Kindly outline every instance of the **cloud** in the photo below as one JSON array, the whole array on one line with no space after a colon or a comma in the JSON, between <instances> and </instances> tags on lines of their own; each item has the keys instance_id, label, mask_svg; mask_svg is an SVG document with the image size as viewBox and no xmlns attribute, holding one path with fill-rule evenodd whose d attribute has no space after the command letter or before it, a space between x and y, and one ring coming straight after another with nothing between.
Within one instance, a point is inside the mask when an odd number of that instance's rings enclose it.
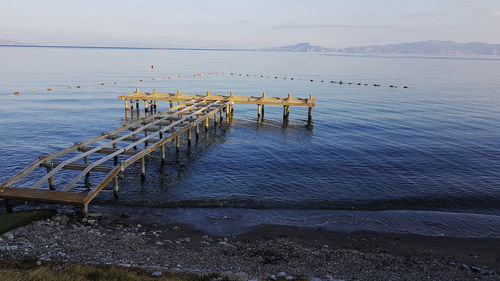
<instances>
[{"instance_id":1,"label":"cloud","mask_svg":"<svg viewBox=\"0 0 500 281\"><path fill-rule=\"evenodd\" d=\"M489 16L493 16L500 17L500 10L487 10L489 11L485 11L484 14Z\"/></svg>"},{"instance_id":2,"label":"cloud","mask_svg":"<svg viewBox=\"0 0 500 281\"><path fill-rule=\"evenodd\" d=\"M392 26L384 25L369 25L347 24L281 24L283 25L278 25L274 26L274 28L285 29L320 29L341 28L359 29L374 28L388 28Z\"/></svg>"}]
</instances>

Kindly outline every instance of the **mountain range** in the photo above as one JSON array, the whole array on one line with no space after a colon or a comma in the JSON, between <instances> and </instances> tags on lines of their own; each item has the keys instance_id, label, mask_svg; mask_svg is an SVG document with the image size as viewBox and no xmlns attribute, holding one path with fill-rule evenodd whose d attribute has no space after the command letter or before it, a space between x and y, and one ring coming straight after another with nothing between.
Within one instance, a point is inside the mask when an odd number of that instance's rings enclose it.
<instances>
[{"instance_id":1,"label":"mountain range","mask_svg":"<svg viewBox=\"0 0 500 281\"><path fill-rule=\"evenodd\" d=\"M380 54L419 54L442 55L500 55L500 44L492 44L476 42L466 43L461 43L450 41L427 40L429 41L423 41L383 45L377 45L341 48L327 48L306 43L300 43L287 46L263 49L259 50L268 51L295 52L322 52ZM0 39L0 45L7 46L50 47L74 47L97 48L137 48L135 47L105 47L83 46L50 46L26 44L8 40ZM193 48L154 48L140 47L140 49L155 49L188 50L228 50L251 51L247 49L215 49Z\"/></svg>"},{"instance_id":2,"label":"mountain range","mask_svg":"<svg viewBox=\"0 0 500 281\"><path fill-rule=\"evenodd\" d=\"M427 40L429 41L422 41L406 43L352 47L340 49L338 48L328 48L312 45L309 43L301 43L293 45L281 47L264 49L268 51L305 52L326 52L349 53L366 53L387 54L391 53L396 54L428 54L451 55L500 55L500 44L492 44L475 42L469 43L461 43L450 41Z\"/></svg>"}]
</instances>

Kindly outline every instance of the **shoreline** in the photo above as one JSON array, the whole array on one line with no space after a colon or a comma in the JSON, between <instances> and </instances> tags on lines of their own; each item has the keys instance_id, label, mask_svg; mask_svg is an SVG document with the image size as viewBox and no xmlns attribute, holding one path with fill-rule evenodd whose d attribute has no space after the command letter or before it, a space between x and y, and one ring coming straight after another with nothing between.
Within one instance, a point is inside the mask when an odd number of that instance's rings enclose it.
<instances>
[{"instance_id":1,"label":"shoreline","mask_svg":"<svg viewBox=\"0 0 500 281\"><path fill-rule=\"evenodd\" d=\"M0 236L0 261L39 261L43 264L54 262L106 265L147 269L156 268L162 271L199 272L221 272L227 274L241 273L247 279L267 279L269 275L284 271L293 276L317 277L322 279L361 280L421 280L431 276L433 280L470 280L477 278L488 280L499 280L500 264L500 238L460 238L366 231L345 232L328 230L322 227L304 227L262 224L243 234L223 237L207 233L187 224L175 224L137 223L132 217L128 218L107 214L95 214L88 219L72 214L60 214L50 219L38 221Z\"/></svg>"}]
</instances>

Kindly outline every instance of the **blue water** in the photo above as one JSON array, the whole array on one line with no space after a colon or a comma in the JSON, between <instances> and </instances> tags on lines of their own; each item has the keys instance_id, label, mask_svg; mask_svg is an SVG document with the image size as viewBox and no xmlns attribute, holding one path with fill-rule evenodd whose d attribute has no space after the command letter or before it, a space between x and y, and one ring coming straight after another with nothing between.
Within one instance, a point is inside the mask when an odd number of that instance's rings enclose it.
<instances>
[{"instance_id":1,"label":"blue water","mask_svg":"<svg viewBox=\"0 0 500 281\"><path fill-rule=\"evenodd\" d=\"M188 150L184 139L180 153L176 154L173 145L167 148L167 162L161 165L158 153L147 158L147 178L141 182L138 166L132 166L120 175L121 197L115 201L109 189L99 195L94 203L120 206L187 207L236 207L259 208L371 210L428 210L500 215L500 59L493 57L445 57L342 55L314 53L136 50L2 47L0 51L0 98L0 182L4 181L43 154L49 154L119 126L125 121L123 103L115 97L139 89L145 91L174 92L178 89L185 93L202 93L209 89L212 93L249 95L286 96L308 97L311 92L317 100L313 113L313 129L307 127L307 108L291 108L289 127L282 128L282 107L266 106L264 124L257 124L256 106L236 105L234 125L213 132ZM152 78L208 72L218 72L214 75L161 80ZM90 186L98 183L100 175L91 175ZM66 177L55 178L56 184L65 184ZM169 105L160 103L159 110L166 109ZM34 177L21 184L29 186ZM82 182L78 188L84 191L86 186ZM346 84L329 83L341 80ZM374 82L383 86L373 88ZM46 172L41 169L36 176ZM388 88L392 84L400 87Z\"/></svg>"}]
</instances>

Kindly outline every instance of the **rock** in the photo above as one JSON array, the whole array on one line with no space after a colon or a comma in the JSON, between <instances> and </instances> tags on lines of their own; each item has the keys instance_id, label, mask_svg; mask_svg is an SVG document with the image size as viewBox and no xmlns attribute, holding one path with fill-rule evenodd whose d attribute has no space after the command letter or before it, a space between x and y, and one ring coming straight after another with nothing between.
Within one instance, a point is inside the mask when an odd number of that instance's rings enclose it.
<instances>
[{"instance_id":1,"label":"rock","mask_svg":"<svg viewBox=\"0 0 500 281\"><path fill-rule=\"evenodd\" d=\"M143 226L141 224L137 224L137 228L141 228Z\"/></svg>"},{"instance_id":2,"label":"rock","mask_svg":"<svg viewBox=\"0 0 500 281\"><path fill-rule=\"evenodd\" d=\"M14 238L14 236L12 232L8 232L4 234L3 233L4 238L8 239L9 240L15 239Z\"/></svg>"},{"instance_id":3,"label":"rock","mask_svg":"<svg viewBox=\"0 0 500 281\"><path fill-rule=\"evenodd\" d=\"M247 274L244 272L238 272L234 274L234 277L238 280L243 281L247 281L249 278L248 274Z\"/></svg>"},{"instance_id":4,"label":"rock","mask_svg":"<svg viewBox=\"0 0 500 281\"><path fill-rule=\"evenodd\" d=\"M88 224L92 224L91 225L96 223L96 220L94 219L88 219L87 222Z\"/></svg>"},{"instance_id":5,"label":"rock","mask_svg":"<svg viewBox=\"0 0 500 281\"><path fill-rule=\"evenodd\" d=\"M0 242L3 242L3 238L0 237Z\"/></svg>"},{"instance_id":6,"label":"rock","mask_svg":"<svg viewBox=\"0 0 500 281\"><path fill-rule=\"evenodd\" d=\"M497 273L493 270L488 270L484 269L479 272L483 275L488 275L492 276L496 274Z\"/></svg>"},{"instance_id":7,"label":"rock","mask_svg":"<svg viewBox=\"0 0 500 281\"><path fill-rule=\"evenodd\" d=\"M477 267L473 266L472 265L471 270L472 272L479 273L481 272L481 269Z\"/></svg>"},{"instance_id":8,"label":"rock","mask_svg":"<svg viewBox=\"0 0 500 281\"><path fill-rule=\"evenodd\" d=\"M282 278L286 277L286 273L284 272L280 272L276 274L276 277L281 278Z\"/></svg>"},{"instance_id":9,"label":"rock","mask_svg":"<svg viewBox=\"0 0 500 281\"><path fill-rule=\"evenodd\" d=\"M89 212L88 217L95 218L100 218L104 215L101 213L90 213Z\"/></svg>"},{"instance_id":10,"label":"rock","mask_svg":"<svg viewBox=\"0 0 500 281\"><path fill-rule=\"evenodd\" d=\"M320 278L312 277L311 278L310 276L309 281L322 281Z\"/></svg>"},{"instance_id":11,"label":"rock","mask_svg":"<svg viewBox=\"0 0 500 281\"><path fill-rule=\"evenodd\" d=\"M269 278L271 280L277 280L277 279L276 275L270 275Z\"/></svg>"},{"instance_id":12,"label":"rock","mask_svg":"<svg viewBox=\"0 0 500 281\"><path fill-rule=\"evenodd\" d=\"M6 246L0 246L0 252L5 251L6 251Z\"/></svg>"},{"instance_id":13,"label":"rock","mask_svg":"<svg viewBox=\"0 0 500 281\"><path fill-rule=\"evenodd\" d=\"M164 245L164 243L160 241L156 241L155 244L156 245Z\"/></svg>"},{"instance_id":14,"label":"rock","mask_svg":"<svg viewBox=\"0 0 500 281\"><path fill-rule=\"evenodd\" d=\"M86 223L88 219L86 218L82 218L81 222L84 223Z\"/></svg>"},{"instance_id":15,"label":"rock","mask_svg":"<svg viewBox=\"0 0 500 281\"><path fill-rule=\"evenodd\" d=\"M158 271L157 272L153 272L151 275L154 277L161 277L162 276L162 272Z\"/></svg>"},{"instance_id":16,"label":"rock","mask_svg":"<svg viewBox=\"0 0 500 281\"><path fill-rule=\"evenodd\" d=\"M205 235L200 238L204 239L209 239L209 236Z\"/></svg>"},{"instance_id":17,"label":"rock","mask_svg":"<svg viewBox=\"0 0 500 281\"><path fill-rule=\"evenodd\" d=\"M293 280L294 278L294 276L287 276L286 275L285 280Z\"/></svg>"},{"instance_id":18,"label":"rock","mask_svg":"<svg viewBox=\"0 0 500 281\"><path fill-rule=\"evenodd\" d=\"M124 211L121 215L120 217L123 218L129 218L131 215L128 211Z\"/></svg>"},{"instance_id":19,"label":"rock","mask_svg":"<svg viewBox=\"0 0 500 281\"><path fill-rule=\"evenodd\" d=\"M19 227L19 228L12 230L11 233L15 236L21 235L25 233L26 231L26 227Z\"/></svg>"},{"instance_id":20,"label":"rock","mask_svg":"<svg viewBox=\"0 0 500 281\"><path fill-rule=\"evenodd\" d=\"M37 266L40 266L41 265L41 261L39 260L37 260L36 263Z\"/></svg>"},{"instance_id":21,"label":"rock","mask_svg":"<svg viewBox=\"0 0 500 281\"><path fill-rule=\"evenodd\" d=\"M177 226L174 226L172 229L172 230L177 231L179 231L183 229Z\"/></svg>"},{"instance_id":22,"label":"rock","mask_svg":"<svg viewBox=\"0 0 500 281\"><path fill-rule=\"evenodd\" d=\"M51 218L53 222L62 226L66 226L70 219L66 215L60 214L57 215Z\"/></svg>"},{"instance_id":23,"label":"rock","mask_svg":"<svg viewBox=\"0 0 500 281\"><path fill-rule=\"evenodd\" d=\"M471 269L468 265L464 264L461 264L460 267L461 269L468 270L470 271Z\"/></svg>"}]
</instances>

